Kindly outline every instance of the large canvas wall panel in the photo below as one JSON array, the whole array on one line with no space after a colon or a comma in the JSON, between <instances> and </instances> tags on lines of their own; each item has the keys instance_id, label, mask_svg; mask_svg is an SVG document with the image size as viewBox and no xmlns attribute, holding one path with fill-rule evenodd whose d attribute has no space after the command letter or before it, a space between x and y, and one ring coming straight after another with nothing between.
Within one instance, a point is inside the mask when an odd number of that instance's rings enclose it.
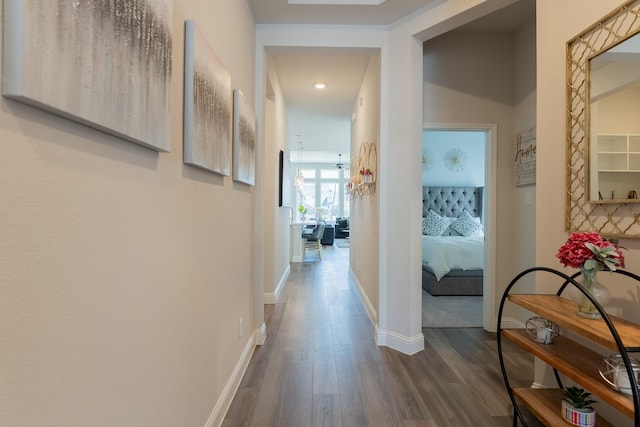
<instances>
[{"instance_id":1,"label":"large canvas wall panel","mask_svg":"<svg viewBox=\"0 0 640 427\"><path fill-rule=\"evenodd\" d=\"M186 20L185 25L185 39L184 136L184 159L185 163L226 176L231 175L232 135L232 124L233 104L230 75L206 40L206 39L193 20Z\"/></svg>"},{"instance_id":2,"label":"large canvas wall panel","mask_svg":"<svg viewBox=\"0 0 640 427\"><path fill-rule=\"evenodd\" d=\"M74 1L4 0L4 47L3 94L158 151L170 151L170 99L172 44L172 0L78 0Z\"/></svg>"},{"instance_id":3,"label":"large canvas wall panel","mask_svg":"<svg viewBox=\"0 0 640 427\"><path fill-rule=\"evenodd\" d=\"M256 138L256 120L253 108L250 106L241 90L235 88L234 93L234 116L233 139L233 180L251 185L255 185L255 160Z\"/></svg>"}]
</instances>

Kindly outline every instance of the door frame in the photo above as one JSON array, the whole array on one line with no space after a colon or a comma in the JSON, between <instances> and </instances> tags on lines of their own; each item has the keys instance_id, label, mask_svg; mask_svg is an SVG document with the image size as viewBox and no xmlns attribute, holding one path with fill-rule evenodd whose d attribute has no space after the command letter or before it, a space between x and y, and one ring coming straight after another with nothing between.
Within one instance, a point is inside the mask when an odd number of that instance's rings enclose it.
<instances>
[{"instance_id":1,"label":"door frame","mask_svg":"<svg viewBox=\"0 0 640 427\"><path fill-rule=\"evenodd\" d=\"M484 246L483 305L483 329L492 332L496 332L496 305L495 296L496 290L495 286L496 266L496 231L495 223L496 201L495 192L497 177L497 124L459 123L423 123L423 130L454 131L479 131L485 133L485 164L483 212L483 221L485 237Z\"/></svg>"}]
</instances>

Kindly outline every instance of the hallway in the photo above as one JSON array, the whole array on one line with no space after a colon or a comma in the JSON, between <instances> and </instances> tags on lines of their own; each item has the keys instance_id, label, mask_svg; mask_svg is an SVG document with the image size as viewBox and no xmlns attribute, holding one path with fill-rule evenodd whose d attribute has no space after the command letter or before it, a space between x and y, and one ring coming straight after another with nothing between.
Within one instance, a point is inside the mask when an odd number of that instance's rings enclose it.
<instances>
[{"instance_id":1,"label":"hallway","mask_svg":"<svg viewBox=\"0 0 640 427\"><path fill-rule=\"evenodd\" d=\"M348 249L333 247L324 248L322 263L294 263L279 302L266 308L267 338L265 344L257 347L241 384L223 423L224 427L249 426L261 427L284 426L296 427L315 426L425 426L429 427L488 426L512 426L511 405L504 387L497 357L495 335L478 328L425 329L425 350L411 357L375 344L374 329L348 275ZM515 379L527 387L533 377L533 358L509 346L510 361L517 364Z\"/></svg>"}]
</instances>

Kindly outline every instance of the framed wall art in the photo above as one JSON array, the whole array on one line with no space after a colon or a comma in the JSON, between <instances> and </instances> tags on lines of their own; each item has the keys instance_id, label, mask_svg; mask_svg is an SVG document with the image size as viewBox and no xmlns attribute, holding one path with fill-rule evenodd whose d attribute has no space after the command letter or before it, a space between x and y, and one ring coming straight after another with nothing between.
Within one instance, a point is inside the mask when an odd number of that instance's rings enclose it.
<instances>
[{"instance_id":1,"label":"framed wall art","mask_svg":"<svg viewBox=\"0 0 640 427\"><path fill-rule=\"evenodd\" d=\"M256 140L256 121L255 114L252 107L250 106L241 90L235 88L234 93L233 159L233 180L251 185L255 185L255 162Z\"/></svg>"},{"instance_id":2,"label":"framed wall art","mask_svg":"<svg viewBox=\"0 0 640 427\"><path fill-rule=\"evenodd\" d=\"M291 180L290 175L291 167L289 159L285 155L283 150L279 150L279 200L278 207L287 206L291 206Z\"/></svg>"},{"instance_id":3,"label":"framed wall art","mask_svg":"<svg viewBox=\"0 0 640 427\"><path fill-rule=\"evenodd\" d=\"M186 20L185 25L184 113L184 162L193 166L226 176L231 174L233 104L230 75L193 20Z\"/></svg>"},{"instance_id":4,"label":"framed wall art","mask_svg":"<svg viewBox=\"0 0 640 427\"><path fill-rule=\"evenodd\" d=\"M535 129L531 129L526 131L518 133L515 140L516 148L515 146L514 169L516 186L532 185L536 183L536 152L537 146Z\"/></svg>"},{"instance_id":5,"label":"framed wall art","mask_svg":"<svg viewBox=\"0 0 640 427\"><path fill-rule=\"evenodd\" d=\"M4 0L3 95L26 103L152 149L166 152L170 150L172 50L172 0L132 0L76 1Z\"/></svg>"}]
</instances>

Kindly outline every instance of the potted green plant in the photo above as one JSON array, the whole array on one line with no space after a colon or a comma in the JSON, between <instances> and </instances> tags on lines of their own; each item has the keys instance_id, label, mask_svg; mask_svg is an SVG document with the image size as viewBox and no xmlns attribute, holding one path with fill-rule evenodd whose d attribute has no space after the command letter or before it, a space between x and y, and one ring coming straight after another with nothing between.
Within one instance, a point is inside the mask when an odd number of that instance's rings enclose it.
<instances>
[{"instance_id":1,"label":"potted green plant","mask_svg":"<svg viewBox=\"0 0 640 427\"><path fill-rule=\"evenodd\" d=\"M569 387L564 391L562 402L562 413L565 420L573 425L581 427L591 427L595 426L596 418L596 412L592 405L595 401L591 399L591 393L585 391L584 389L576 387Z\"/></svg>"},{"instance_id":2,"label":"potted green plant","mask_svg":"<svg viewBox=\"0 0 640 427\"><path fill-rule=\"evenodd\" d=\"M301 219L304 221L306 218L307 209L304 205L300 204L298 207L298 210L301 215Z\"/></svg>"}]
</instances>

